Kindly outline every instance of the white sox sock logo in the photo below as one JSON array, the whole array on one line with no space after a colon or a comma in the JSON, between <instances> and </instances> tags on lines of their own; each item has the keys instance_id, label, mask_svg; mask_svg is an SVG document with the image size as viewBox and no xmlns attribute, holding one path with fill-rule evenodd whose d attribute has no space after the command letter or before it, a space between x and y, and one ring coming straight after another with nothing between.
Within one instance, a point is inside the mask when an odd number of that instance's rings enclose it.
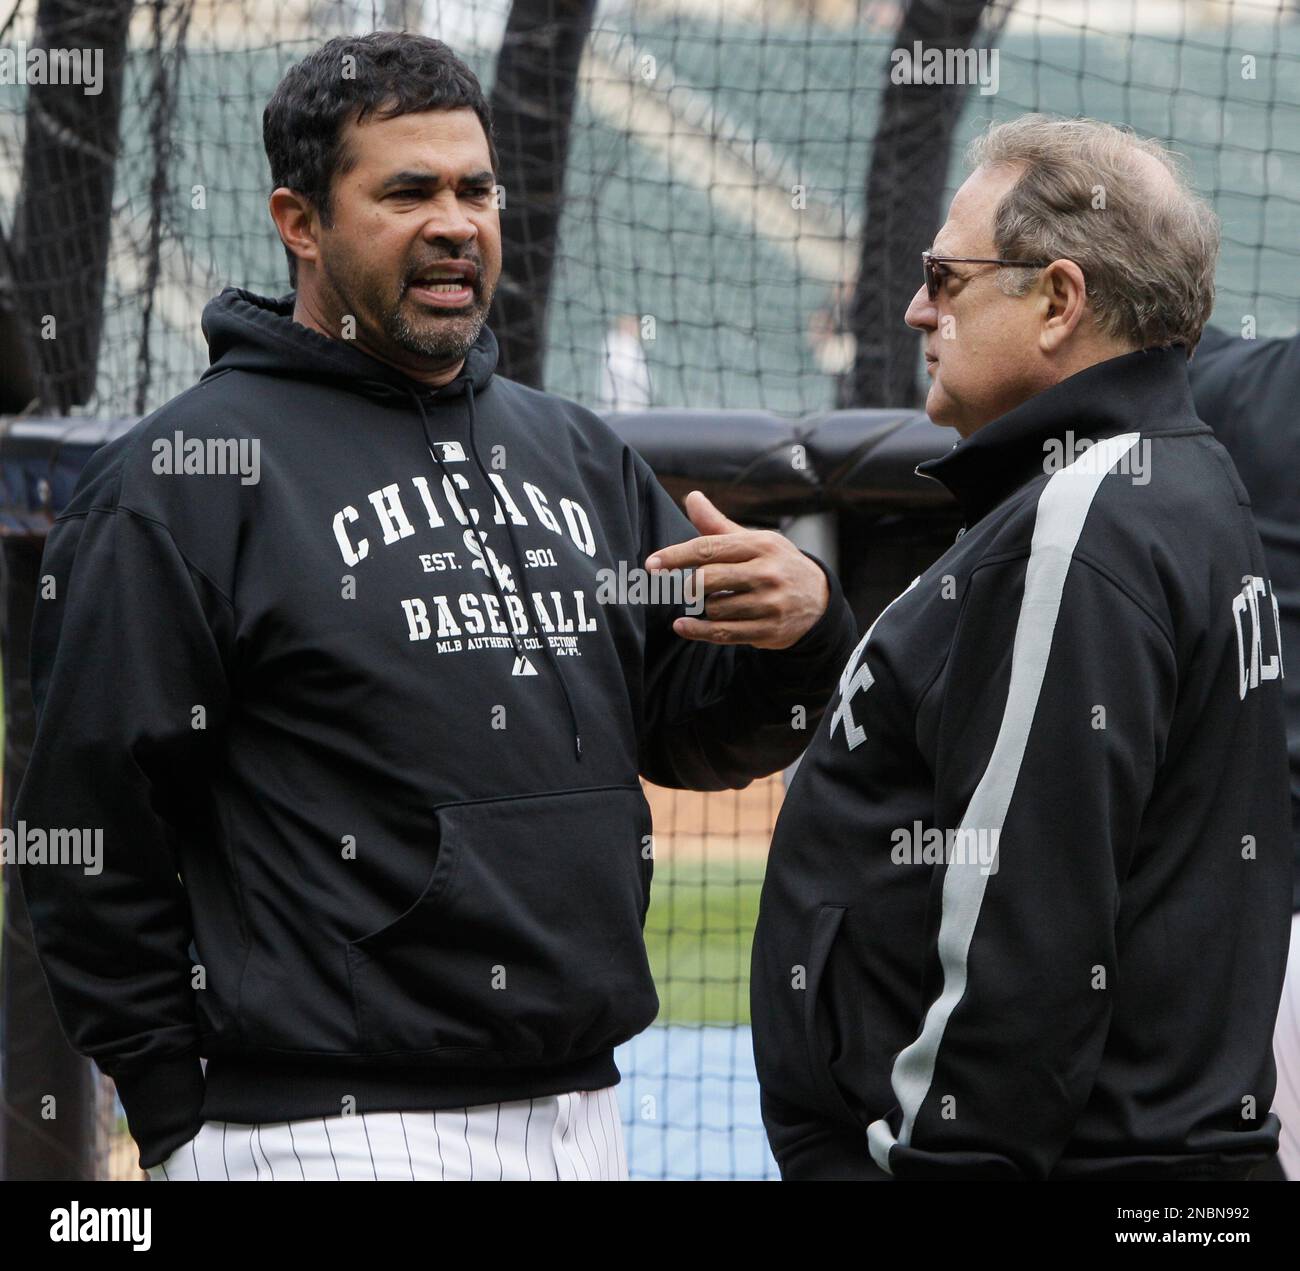
<instances>
[{"instance_id":1,"label":"white sox sock logo","mask_svg":"<svg viewBox=\"0 0 1300 1271\"><path fill-rule=\"evenodd\" d=\"M487 532L482 532L482 546L474 530L466 530L463 535L463 542L472 557L470 568L488 574L490 563L491 572L504 592L516 593L516 587L512 571L509 566L501 563L494 550L486 544ZM486 551L487 561L483 560Z\"/></svg>"},{"instance_id":2,"label":"white sox sock logo","mask_svg":"<svg viewBox=\"0 0 1300 1271\"><path fill-rule=\"evenodd\" d=\"M840 700L832 716L829 733L833 737L837 726L843 725L847 746L850 751L857 748L866 738L865 730L855 722L851 708L851 699L855 694L867 691L874 682L874 678L865 661L865 650L878 623L892 607L918 585L921 576L917 576L902 593L897 596L882 610L853 651L841 675L839 685Z\"/></svg>"}]
</instances>

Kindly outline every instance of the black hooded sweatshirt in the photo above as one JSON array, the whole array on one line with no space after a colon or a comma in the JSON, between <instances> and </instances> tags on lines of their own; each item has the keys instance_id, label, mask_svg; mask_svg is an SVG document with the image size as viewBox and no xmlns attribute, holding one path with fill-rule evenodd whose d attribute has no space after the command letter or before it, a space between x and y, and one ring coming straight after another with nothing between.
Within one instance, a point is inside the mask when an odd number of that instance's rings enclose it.
<instances>
[{"instance_id":1,"label":"black hooded sweatshirt","mask_svg":"<svg viewBox=\"0 0 1300 1271\"><path fill-rule=\"evenodd\" d=\"M46 545L31 651L38 730L15 816L29 829L21 875L44 972L69 1040L115 1080L146 1169L193 1136L205 1118L250 1123L371 1111L457 1107L607 1086L619 1080L611 1051L651 1023L658 1007L642 936L652 868L651 820L637 774L662 785L706 790L739 787L792 761L805 745L857 633L834 575L827 611L793 648L777 652L686 641L670 629L680 603L601 603L616 573L697 534L639 456L590 411L494 375L498 346L485 327L454 383L432 391L350 346L292 321L292 295L275 301L228 288L203 313L212 365L197 384L94 455ZM38 833L71 829L103 833L100 865L42 862Z\"/></svg>"}]
</instances>

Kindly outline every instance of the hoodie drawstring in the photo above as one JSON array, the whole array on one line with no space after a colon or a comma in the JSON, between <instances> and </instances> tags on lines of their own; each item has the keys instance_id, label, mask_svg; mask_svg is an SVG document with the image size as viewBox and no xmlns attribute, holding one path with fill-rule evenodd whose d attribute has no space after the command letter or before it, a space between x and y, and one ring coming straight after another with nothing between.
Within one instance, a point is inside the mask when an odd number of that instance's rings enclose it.
<instances>
[{"instance_id":1,"label":"hoodie drawstring","mask_svg":"<svg viewBox=\"0 0 1300 1271\"><path fill-rule=\"evenodd\" d=\"M527 661L527 655L509 617L509 610L487 548L483 531L467 512L467 519L477 535L484 565L502 610L506 614L513 646L517 655ZM541 647L560 687L572 723L576 759L582 759L582 746L577 714L566 679L543 633L537 630ZM525 635L529 626L537 627L533 615L536 611L536 602L525 573L522 556L509 517L503 507L502 514L523 593L528 602L525 606ZM477 449L474 436L476 419L473 383L467 380L466 387L470 449L494 508L499 506L497 496ZM455 488L443 460L432 442L427 414L419 394L411 389L411 396L417 405L427 446L449 490Z\"/></svg>"}]
</instances>

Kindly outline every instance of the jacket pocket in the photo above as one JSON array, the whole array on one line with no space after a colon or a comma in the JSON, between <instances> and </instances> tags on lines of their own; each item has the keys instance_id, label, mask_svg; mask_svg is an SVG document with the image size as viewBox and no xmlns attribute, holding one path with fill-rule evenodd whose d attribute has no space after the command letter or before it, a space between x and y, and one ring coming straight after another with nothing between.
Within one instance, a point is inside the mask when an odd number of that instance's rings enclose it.
<instances>
[{"instance_id":1,"label":"jacket pocket","mask_svg":"<svg viewBox=\"0 0 1300 1271\"><path fill-rule=\"evenodd\" d=\"M348 963L359 1037L366 1053L437 1052L446 1062L506 1066L554 1063L586 1057L621 1043L648 1026L659 1009L642 936L651 864L641 853L650 833L650 812L639 784L444 805L436 810L439 838L437 862L421 897L390 925L348 944Z\"/></svg>"},{"instance_id":2,"label":"jacket pocket","mask_svg":"<svg viewBox=\"0 0 1300 1271\"><path fill-rule=\"evenodd\" d=\"M824 1111L857 1124L858 1119L849 1106L833 1076L830 1066L839 1042L834 1011L822 998L822 990L828 964L846 910L844 906L822 905L815 915L807 965L807 988L804 1005L804 1035L812 1078L824 1101Z\"/></svg>"}]
</instances>

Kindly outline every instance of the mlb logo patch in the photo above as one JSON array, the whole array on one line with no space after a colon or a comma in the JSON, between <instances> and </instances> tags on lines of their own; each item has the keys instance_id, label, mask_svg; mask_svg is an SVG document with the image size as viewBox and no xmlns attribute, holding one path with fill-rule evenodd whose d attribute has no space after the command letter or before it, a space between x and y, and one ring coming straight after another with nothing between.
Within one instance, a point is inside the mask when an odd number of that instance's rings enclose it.
<instances>
[{"instance_id":1,"label":"mlb logo patch","mask_svg":"<svg viewBox=\"0 0 1300 1271\"><path fill-rule=\"evenodd\" d=\"M445 463L467 461L461 442L435 442L434 444L439 458Z\"/></svg>"}]
</instances>

